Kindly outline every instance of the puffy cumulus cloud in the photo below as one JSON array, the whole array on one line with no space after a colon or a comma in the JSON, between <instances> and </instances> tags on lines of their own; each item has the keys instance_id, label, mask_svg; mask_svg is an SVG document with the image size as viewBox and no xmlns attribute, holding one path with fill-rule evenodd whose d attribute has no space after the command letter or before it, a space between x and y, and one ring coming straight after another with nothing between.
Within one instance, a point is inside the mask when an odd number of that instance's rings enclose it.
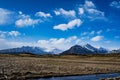
<instances>
[{"instance_id":1,"label":"puffy cumulus cloud","mask_svg":"<svg viewBox=\"0 0 120 80\"><path fill-rule=\"evenodd\" d=\"M68 10L70 11L65 10L62 8L59 9L54 11L55 14L58 15L62 15L71 17L75 17L76 16L76 12L73 10Z\"/></svg>"},{"instance_id":2,"label":"puffy cumulus cloud","mask_svg":"<svg viewBox=\"0 0 120 80\"><path fill-rule=\"evenodd\" d=\"M116 8L120 9L120 1L115 1L111 2L110 6Z\"/></svg>"},{"instance_id":3,"label":"puffy cumulus cloud","mask_svg":"<svg viewBox=\"0 0 120 80\"><path fill-rule=\"evenodd\" d=\"M78 8L79 14L82 18L83 17L88 18L93 20L96 19L105 19L105 17L104 12L101 11L96 8L95 4L91 1L86 0L85 2L86 3L82 5ZM84 17L83 15L84 13Z\"/></svg>"},{"instance_id":4,"label":"puffy cumulus cloud","mask_svg":"<svg viewBox=\"0 0 120 80\"><path fill-rule=\"evenodd\" d=\"M5 31L0 31L0 38L4 39L5 38L9 36L12 37L16 37L20 35L21 35L21 33L17 31L9 31L11 32Z\"/></svg>"},{"instance_id":5,"label":"puffy cumulus cloud","mask_svg":"<svg viewBox=\"0 0 120 80\"><path fill-rule=\"evenodd\" d=\"M45 13L40 11L36 13L35 16L41 17L45 18L52 17L50 13Z\"/></svg>"},{"instance_id":6,"label":"puffy cumulus cloud","mask_svg":"<svg viewBox=\"0 0 120 80\"><path fill-rule=\"evenodd\" d=\"M84 9L82 8L77 9L79 10L79 14L81 15L84 14Z\"/></svg>"},{"instance_id":7,"label":"puffy cumulus cloud","mask_svg":"<svg viewBox=\"0 0 120 80\"><path fill-rule=\"evenodd\" d=\"M17 31L10 31L12 32L8 32L10 36L15 36L16 37L20 35L21 33Z\"/></svg>"},{"instance_id":8,"label":"puffy cumulus cloud","mask_svg":"<svg viewBox=\"0 0 120 80\"><path fill-rule=\"evenodd\" d=\"M104 12L100 11L96 9L87 9L87 11L89 14L88 18L89 16L89 18L100 17L104 17Z\"/></svg>"},{"instance_id":9,"label":"puffy cumulus cloud","mask_svg":"<svg viewBox=\"0 0 120 80\"><path fill-rule=\"evenodd\" d=\"M34 16L26 15L25 13L24 15L22 11L14 12L16 11L11 11L6 9L0 8L0 25L7 25L14 24L17 26L15 27L20 27L33 26L42 22L46 21L46 18L51 17L52 17L50 13L46 13L39 11L41 12L35 12L37 13L32 15Z\"/></svg>"},{"instance_id":10,"label":"puffy cumulus cloud","mask_svg":"<svg viewBox=\"0 0 120 80\"><path fill-rule=\"evenodd\" d=\"M11 24L13 20L13 18L12 18L14 14L15 13L11 11L6 9L0 8L0 25L2 25Z\"/></svg>"},{"instance_id":11,"label":"puffy cumulus cloud","mask_svg":"<svg viewBox=\"0 0 120 80\"><path fill-rule=\"evenodd\" d=\"M85 0L85 2L84 7L87 8L95 8L95 6L93 2L91 1Z\"/></svg>"},{"instance_id":12,"label":"puffy cumulus cloud","mask_svg":"<svg viewBox=\"0 0 120 80\"><path fill-rule=\"evenodd\" d=\"M19 14L19 18L20 19L16 20L15 24L16 26L21 28L22 27L33 26L41 22L40 19L33 19L28 15L22 14L22 12L19 12L20 16Z\"/></svg>"},{"instance_id":13,"label":"puffy cumulus cloud","mask_svg":"<svg viewBox=\"0 0 120 80\"><path fill-rule=\"evenodd\" d=\"M82 23L83 22L79 19L75 19L71 21L66 24L60 24L56 26L54 26L54 29L58 29L64 31L69 29L73 29L75 26L79 27Z\"/></svg>"},{"instance_id":14,"label":"puffy cumulus cloud","mask_svg":"<svg viewBox=\"0 0 120 80\"><path fill-rule=\"evenodd\" d=\"M55 48L57 48L63 50L67 49L76 44L79 44L81 42L81 38L80 40L77 36L70 36L72 37L64 38L58 38L60 39L56 38L52 38L48 40L40 40L39 39L38 44L43 46L44 47L48 49Z\"/></svg>"},{"instance_id":15,"label":"puffy cumulus cloud","mask_svg":"<svg viewBox=\"0 0 120 80\"><path fill-rule=\"evenodd\" d=\"M18 27L23 27L30 26L34 26L34 25L39 23L39 20L35 20L30 18L25 18L27 19L20 19L15 22L15 25Z\"/></svg>"},{"instance_id":16,"label":"puffy cumulus cloud","mask_svg":"<svg viewBox=\"0 0 120 80\"><path fill-rule=\"evenodd\" d=\"M103 36L96 36L92 38L91 37L91 41L97 42L98 41L102 40L103 38Z\"/></svg>"}]
</instances>

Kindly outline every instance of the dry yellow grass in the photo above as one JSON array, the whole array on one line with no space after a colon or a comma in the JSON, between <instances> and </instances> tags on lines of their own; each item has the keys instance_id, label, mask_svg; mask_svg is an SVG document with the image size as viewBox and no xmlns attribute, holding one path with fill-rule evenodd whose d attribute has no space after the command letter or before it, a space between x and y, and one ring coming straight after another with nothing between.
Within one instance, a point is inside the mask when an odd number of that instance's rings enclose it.
<instances>
[{"instance_id":1,"label":"dry yellow grass","mask_svg":"<svg viewBox=\"0 0 120 80\"><path fill-rule=\"evenodd\" d=\"M120 72L120 58L116 57L95 57L72 56L67 55L69 56L51 57L27 57L13 56L7 56L5 55L0 57L0 71L1 75L4 74L6 75L10 78L17 76L22 77L37 77L54 76L71 75L79 75L88 74L103 73L116 72Z\"/></svg>"}]
</instances>

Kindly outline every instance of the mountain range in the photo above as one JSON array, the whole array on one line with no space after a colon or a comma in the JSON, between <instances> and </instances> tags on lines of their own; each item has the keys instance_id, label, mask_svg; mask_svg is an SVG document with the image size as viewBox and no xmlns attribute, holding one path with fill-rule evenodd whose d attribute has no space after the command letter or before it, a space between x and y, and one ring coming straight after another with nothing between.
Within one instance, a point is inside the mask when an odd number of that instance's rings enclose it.
<instances>
[{"instance_id":1,"label":"mountain range","mask_svg":"<svg viewBox=\"0 0 120 80\"><path fill-rule=\"evenodd\" d=\"M96 48L90 45L91 44L87 44L82 46L81 45L77 45L73 46L69 49L65 51L62 53L60 54L104 54L109 52L110 51L106 49L101 47L100 48Z\"/></svg>"},{"instance_id":2,"label":"mountain range","mask_svg":"<svg viewBox=\"0 0 120 80\"><path fill-rule=\"evenodd\" d=\"M1 50L0 51L1 54L7 54L5 53L9 54L13 54L26 53L40 54L51 54L60 53L62 51L58 49L54 49L50 51L46 51L46 48L35 47L25 46L24 46L19 48L14 48Z\"/></svg>"},{"instance_id":3,"label":"mountain range","mask_svg":"<svg viewBox=\"0 0 120 80\"><path fill-rule=\"evenodd\" d=\"M7 54L5 53L9 54L13 54L26 53L41 54L101 54L116 53L120 53L120 49L116 50L111 50L111 51L107 49L100 47L101 48L97 48L89 44L84 45L80 46L82 45L75 45L68 49L69 50L63 51L59 49L55 48L49 51L46 50L46 48L35 47L25 46L18 48L14 48L8 49L0 50L0 54Z\"/></svg>"}]
</instances>

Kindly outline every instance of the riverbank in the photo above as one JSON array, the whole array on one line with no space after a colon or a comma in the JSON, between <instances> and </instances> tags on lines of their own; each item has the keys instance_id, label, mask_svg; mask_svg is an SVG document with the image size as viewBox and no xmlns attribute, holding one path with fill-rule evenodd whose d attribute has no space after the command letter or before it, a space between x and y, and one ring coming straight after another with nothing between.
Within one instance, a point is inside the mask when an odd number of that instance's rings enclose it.
<instances>
[{"instance_id":1,"label":"riverbank","mask_svg":"<svg viewBox=\"0 0 120 80\"><path fill-rule=\"evenodd\" d=\"M37 78L44 77L48 77L69 76L85 75L88 74L94 74L109 73L120 72L120 58L118 57L107 57L93 56L89 57L83 56L70 56L72 55L62 56L49 57L43 56L36 57L26 56L15 56L11 55L13 56L0 56L0 79L6 78L8 80L23 80Z\"/></svg>"},{"instance_id":2,"label":"riverbank","mask_svg":"<svg viewBox=\"0 0 120 80\"><path fill-rule=\"evenodd\" d=\"M96 75L96 77L99 75L103 75L116 74L114 73L100 73L86 74L55 74L51 73L45 74L44 73L40 74L28 73L30 72L26 73L15 73L12 75L8 75L0 76L0 80L38 80L42 78L42 79L46 78L45 79L47 78L48 80L54 77L54 78L58 78L59 76L59 78L68 77L75 77L79 76L80 77L87 76L91 76ZM101 78L101 77L98 79L96 80L120 80L120 76L119 78L120 74L118 77L110 78ZM119 75L120 73L120 72L118 73Z\"/></svg>"},{"instance_id":3,"label":"riverbank","mask_svg":"<svg viewBox=\"0 0 120 80\"><path fill-rule=\"evenodd\" d=\"M99 80L120 80L120 75L119 77L109 78L103 79L105 78Z\"/></svg>"}]
</instances>

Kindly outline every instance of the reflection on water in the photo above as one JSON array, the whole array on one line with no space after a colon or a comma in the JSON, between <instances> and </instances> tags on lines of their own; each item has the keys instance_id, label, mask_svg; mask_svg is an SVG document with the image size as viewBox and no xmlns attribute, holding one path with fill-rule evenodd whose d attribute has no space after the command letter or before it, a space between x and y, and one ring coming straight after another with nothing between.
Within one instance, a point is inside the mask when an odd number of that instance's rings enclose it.
<instances>
[{"instance_id":1,"label":"reflection on water","mask_svg":"<svg viewBox=\"0 0 120 80\"><path fill-rule=\"evenodd\" d=\"M36 80L100 80L102 78L111 78L120 76L120 73L114 73L112 74L102 74L92 75L78 76L70 76L62 77L58 77L46 78L41 78Z\"/></svg>"}]
</instances>

